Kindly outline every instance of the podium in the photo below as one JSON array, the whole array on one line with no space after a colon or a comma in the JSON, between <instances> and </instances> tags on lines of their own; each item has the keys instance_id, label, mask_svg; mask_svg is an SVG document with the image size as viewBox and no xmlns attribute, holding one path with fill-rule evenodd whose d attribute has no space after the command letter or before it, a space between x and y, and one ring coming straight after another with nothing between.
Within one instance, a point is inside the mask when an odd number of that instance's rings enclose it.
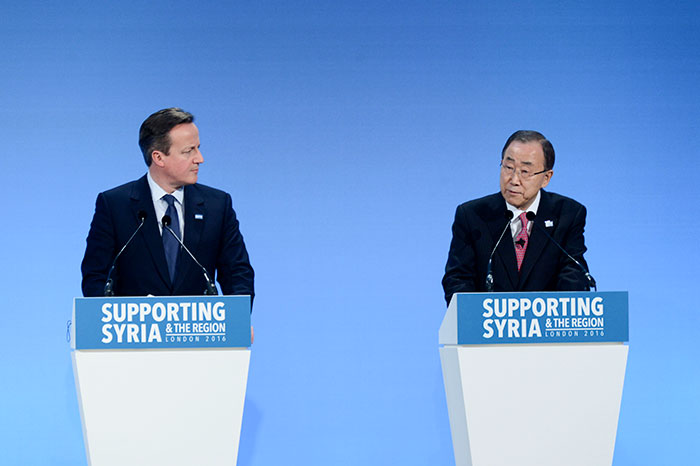
<instances>
[{"instance_id":1,"label":"podium","mask_svg":"<svg viewBox=\"0 0 700 466\"><path fill-rule=\"evenodd\" d=\"M250 296L197 296L193 297L141 297L75 298L71 330L72 359L88 464L92 466L236 465L250 355Z\"/></svg>"},{"instance_id":2,"label":"podium","mask_svg":"<svg viewBox=\"0 0 700 466\"><path fill-rule=\"evenodd\" d=\"M626 292L601 292L593 293L544 292L540 293L461 293L453 296L439 331L440 352L456 466L608 466L612 463L628 350L628 296Z\"/></svg>"}]
</instances>

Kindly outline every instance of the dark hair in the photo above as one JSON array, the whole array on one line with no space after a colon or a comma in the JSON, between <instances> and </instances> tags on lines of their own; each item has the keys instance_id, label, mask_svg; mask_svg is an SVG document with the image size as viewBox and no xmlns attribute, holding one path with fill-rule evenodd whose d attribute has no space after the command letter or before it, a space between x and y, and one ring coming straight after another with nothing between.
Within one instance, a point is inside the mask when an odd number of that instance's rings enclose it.
<instances>
[{"instance_id":1,"label":"dark hair","mask_svg":"<svg viewBox=\"0 0 700 466\"><path fill-rule=\"evenodd\" d=\"M536 131L528 130L518 130L509 137L502 150L502 161L504 157L505 152L511 143L516 140L522 143L533 142L533 141L540 142L543 150L545 170L550 170L553 168L555 161L555 152L553 146L550 141L546 139L544 135Z\"/></svg>"},{"instance_id":2,"label":"dark hair","mask_svg":"<svg viewBox=\"0 0 700 466\"><path fill-rule=\"evenodd\" d=\"M160 110L152 114L142 123L139 133L139 145L143 154L146 165L150 166L152 162L152 152L156 150L168 154L171 144L169 133L172 128L180 124L194 122L194 115L181 109L174 107Z\"/></svg>"}]
</instances>

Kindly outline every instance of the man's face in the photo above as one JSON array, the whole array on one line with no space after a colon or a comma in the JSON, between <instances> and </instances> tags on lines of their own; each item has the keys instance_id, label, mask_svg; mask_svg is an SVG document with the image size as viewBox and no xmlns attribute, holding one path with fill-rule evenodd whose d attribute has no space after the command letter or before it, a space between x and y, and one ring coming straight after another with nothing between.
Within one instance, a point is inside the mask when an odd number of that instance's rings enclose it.
<instances>
[{"instance_id":1,"label":"man's face","mask_svg":"<svg viewBox=\"0 0 700 466\"><path fill-rule=\"evenodd\" d=\"M162 188L167 188L163 184L174 190L186 185L197 183L199 164L205 162L199 149L200 145L198 130L194 123L183 123L172 128L169 134L171 145L168 154L157 151L153 151L153 164L157 165Z\"/></svg>"},{"instance_id":2,"label":"man's face","mask_svg":"<svg viewBox=\"0 0 700 466\"><path fill-rule=\"evenodd\" d=\"M500 192L508 203L521 210L527 210L531 205L540 189L547 186L553 174L552 170L533 175L545 169L545 162L544 153L540 142L536 141L524 143L515 140L508 147L504 153L500 175Z\"/></svg>"}]
</instances>

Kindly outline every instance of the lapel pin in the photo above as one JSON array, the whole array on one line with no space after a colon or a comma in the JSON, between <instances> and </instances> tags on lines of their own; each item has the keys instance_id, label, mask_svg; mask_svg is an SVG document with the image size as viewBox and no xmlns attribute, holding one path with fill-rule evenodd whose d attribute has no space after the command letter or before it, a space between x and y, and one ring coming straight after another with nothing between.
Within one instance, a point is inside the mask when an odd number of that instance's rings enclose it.
<instances>
[{"instance_id":1,"label":"lapel pin","mask_svg":"<svg viewBox=\"0 0 700 466\"><path fill-rule=\"evenodd\" d=\"M203 220L203 214L194 214L194 219L197 220Z\"/></svg>"},{"instance_id":2,"label":"lapel pin","mask_svg":"<svg viewBox=\"0 0 700 466\"><path fill-rule=\"evenodd\" d=\"M545 223L545 227L549 228L554 226L554 222L551 220L545 220L544 225Z\"/></svg>"}]
</instances>

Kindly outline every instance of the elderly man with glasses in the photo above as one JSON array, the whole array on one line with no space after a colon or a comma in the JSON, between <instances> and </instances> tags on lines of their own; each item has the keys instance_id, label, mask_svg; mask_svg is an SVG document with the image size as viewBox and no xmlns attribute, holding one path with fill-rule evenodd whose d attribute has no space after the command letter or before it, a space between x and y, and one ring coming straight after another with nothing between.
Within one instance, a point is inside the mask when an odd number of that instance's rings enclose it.
<instances>
[{"instance_id":1,"label":"elderly man with glasses","mask_svg":"<svg viewBox=\"0 0 700 466\"><path fill-rule=\"evenodd\" d=\"M573 291L590 289L586 274L587 266L583 257L585 251L584 232L586 210L583 205L567 197L543 190L552 178L555 155L553 145L539 132L519 130L509 137L501 153L500 192L461 204L457 209L452 230L453 234L444 276L442 283L448 304L454 293L492 291L498 292L515 291Z\"/></svg>"}]
</instances>

